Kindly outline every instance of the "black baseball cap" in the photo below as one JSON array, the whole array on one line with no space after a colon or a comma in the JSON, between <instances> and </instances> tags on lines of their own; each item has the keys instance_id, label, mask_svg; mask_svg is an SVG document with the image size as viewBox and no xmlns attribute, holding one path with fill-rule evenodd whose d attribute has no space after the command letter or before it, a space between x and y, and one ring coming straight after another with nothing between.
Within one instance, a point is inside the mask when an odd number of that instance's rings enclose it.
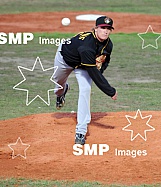
<instances>
[{"instance_id":1,"label":"black baseball cap","mask_svg":"<svg viewBox=\"0 0 161 187\"><path fill-rule=\"evenodd\" d=\"M106 16L100 16L102 17L98 17L96 20L96 26L97 26L101 27L106 26L113 29L115 28L112 26L113 24L113 20L110 18Z\"/></svg>"}]
</instances>

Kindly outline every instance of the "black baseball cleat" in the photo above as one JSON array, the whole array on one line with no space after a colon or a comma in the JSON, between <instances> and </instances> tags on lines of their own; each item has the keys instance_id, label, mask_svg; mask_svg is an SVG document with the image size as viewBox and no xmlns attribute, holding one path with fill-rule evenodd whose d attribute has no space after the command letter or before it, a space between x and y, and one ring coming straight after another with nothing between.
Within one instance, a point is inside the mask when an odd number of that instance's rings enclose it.
<instances>
[{"instance_id":1,"label":"black baseball cleat","mask_svg":"<svg viewBox=\"0 0 161 187\"><path fill-rule=\"evenodd\" d=\"M85 135L77 133L76 132L75 139L75 144L79 144L84 145L85 143Z\"/></svg>"},{"instance_id":2,"label":"black baseball cleat","mask_svg":"<svg viewBox=\"0 0 161 187\"><path fill-rule=\"evenodd\" d=\"M69 89L69 85L67 84L66 83L66 88L64 94L61 96L57 97L56 106L57 109L59 110L64 106L65 102L65 96L66 94Z\"/></svg>"}]
</instances>

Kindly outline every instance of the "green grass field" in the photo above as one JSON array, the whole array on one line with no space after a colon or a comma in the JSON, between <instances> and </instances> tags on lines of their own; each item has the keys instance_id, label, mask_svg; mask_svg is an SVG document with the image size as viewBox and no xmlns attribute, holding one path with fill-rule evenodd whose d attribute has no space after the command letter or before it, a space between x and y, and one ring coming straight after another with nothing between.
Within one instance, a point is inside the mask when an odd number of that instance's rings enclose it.
<instances>
[{"instance_id":1,"label":"green grass field","mask_svg":"<svg viewBox=\"0 0 161 187\"><path fill-rule=\"evenodd\" d=\"M60 1L54 0L29 0L25 1L17 0L2 0L4 1L0 1L0 12L1 14L12 13L31 12L56 11L83 11L96 10L101 11L122 12L131 12L145 14L155 14L159 15L161 13L160 8L160 0L132 0L134 1L126 0L104 0L103 2L99 0L94 0L96 1L90 0L83 0L79 1L71 0L58 0Z\"/></svg>"},{"instance_id":2,"label":"green grass field","mask_svg":"<svg viewBox=\"0 0 161 187\"><path fill-rule=\"evenodd\" d=\"M110 185L104 185L100 183L96 182L78 182L60 181L51 181L39 180L35 180L19 179L15 179L11 178L13 179L0 180L0 186L3 187L10 186L27 187L160 187L160 184L150 185L142 185L134 186L136 185L130 186L116 184Z\"/></svg>"},{"instance_id":3,"label":"green grass field","mask_svg":"<svg viewBox=\"0 0 161 187\"><path fill-rule=\"evenodd\" d=\"M111 63L105 73L104 73L108 80L118 91L119 96L117 101L113 101L105 95L93 84L91 96L91 112L135 111L139 108L141 111L146 110L161 110L161 103L160 99L161 93L161 51L161 38L158 42L159 49L157 50L151 47L144 49L141 48L142 42L137 33L129 34L119 33L121 34L112 34L111 38L114 44L114 48L111 58ZM50 91L50 99L52 105L48 106L39 99L37 99L28 106L25 105L26 96L26 92L14 90L13 87L14 86L23 79L17 67L21 66L32 69L34 63L37 56L39 56L45 69L53 66L54 57L57 47L54 45L42 45L38 44L38 38L41 36L53 38L66 38L70 37L74 34L44 33L35 33L35 39L27 45L7 45L0 46L0 71L1 69L0 80L1 86L0 93L1 97L0 108L0 120L23 116L31 114L40 113L56 112L55 105L55 95ZM30 0L26 1L16 0L5 0L0 2L0 14L30 12L53 11L74 11L78 10L83 11L93 10L119 12L128 12L154 14L160 15L160 0L105 0L104 1L96 0L94 4L92 0L88 0L77 1L71 0L67 1L63 0L58 1L56 0ZM72 187L102 187L124 187L121 185L102 185L98 183L80 182L56 181L37 181L21 179L0 179L0 187L11 186L24 186L22 187L34 186L38 187L43 186L48 186L63 187L67 186ZM66 105L60 112L65 112L76 111L78 92L78 86L73 73L69 78L69 82L71 85L71 91L67 94L66 101ZM34 89L32 97L41 90L46 88L46 84ZM159 187L161 184L147 185L144 184L136 187ZM35 74L35 82L31 82L35 85L39 78L36 74ZM152 34L148 34L149 40L151 40Z\"/></svg>"},{"instance_id":4,"label":"green grass field","mask_svg":"<svg viewBox=\"0 0 161 187\"><path fill-rule=\"evenodd\" d=\"M115 34L111 35L111 39L113 40L114 46L113 52L111 58L111 62L104 74L111 85L113 85L118 91L119 96L117 101L113 101L96 87L94 83L93 84L91 96L91 112L98 112L121 111L135 111L139 108L141 110L161 110L161 101L157 99L161 96L161 84L160 63L161 55L160 51L151 47L144 49L141 48L141 39L135 34ZM1 81L2 85L1 92L1 119L5 119L37 113L56 112L55 105L55 95L50 91L50 98L51 104L48 106L38 98L28 106L26 106L26 96L27 92L13 89L14 86L24 79L23 78L17 67L20 66L30 69L33 67L37 56L39 56L45 69L53 67L53 63L55 52L57 48L55 45L49 44L40 45L38 42L38 37L59 38L68 38L74 34L42 33L44 34L35 34L35 37L33 41L27 45L22 46L20 45L4 45L1 51ZM73 72L69 78L69 81L71 88L66 97L66 106L60 111L65 112L76 111L77 109L78 88L76 79ZM38 76L35 75L33 82L36 86L32 87L26 84L21 85L21 89L24 86L28 86L30 99L31 100L37 95L47 88L46 83L37 86L38 81L44 77L41 71ZM54 88L54 83L50 85L50 89ZM42 96L47 100L47 93ZM157 44L161 46L160 40ZM148 34L150 39L152 34ZM53 71L48 73L52 75Z\"/></svg>"}]
</instances>

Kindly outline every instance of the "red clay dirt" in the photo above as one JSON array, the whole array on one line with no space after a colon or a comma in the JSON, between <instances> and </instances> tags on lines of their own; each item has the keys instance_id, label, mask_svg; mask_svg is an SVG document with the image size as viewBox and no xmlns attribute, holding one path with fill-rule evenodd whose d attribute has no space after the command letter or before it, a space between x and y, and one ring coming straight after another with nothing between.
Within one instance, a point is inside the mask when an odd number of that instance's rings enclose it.
<instances>
[{"instance_id":1,"label":"red clay dirt","mask_svg":"<svg viewBox=\"0 0 161 187\"><path fill-rule=\"evenodd\" d=\"M90 29L94 27L95 22L93 21L80 21L75 19L75 16L82 14L92 14L107 15L112 18L113 17L115 30L113 31L114 33L119 32L127 33L136 32L136 33L145 32L150 24L155 32L159 32L161 27L161 16L151 15L138 14L126 13L104 12L93 11L89 11L87 12L51 12L31 13L27 13L8 15L9 14L1 15L0 16L0 28L1 32L5 32L7 33L12 32L16 33L17 32L72 32L70 33L76 32L87 31L92 30ZM71 20L71 24L68 26L62 26L61 21L62 17L69 17Z\"/></svg>"},{"instance_id":2,"label":"red clay dirt","mask_svg":"<svg viewBox=\"0 0 161 187\"><path fill-rule=\"evenodd\" d=\"M160 123L161 119L161 111L146 111L142 112L143 117L149 115L153 115L148 123L156 129L153 131L148 131L140 126L140 129L135 129L136 131L147 135L147 142L139 136L131 142L131 132L121 130L129 123L124 115L130 115L134 117L136 112L96 113L92 113L92 121L89 127L90 134L87 138L86 143L92 146L92 144L108 144L110 149L102 155L87 155L75 156L73 152L76 118L76 114L70 113L58 113L40 114L0 121L0 176L6 178L13 177L41 179L63 180L82 181L98 181L109 184L113 183L130 185L135 184L148 184L161 183L161 142L160 137L161 127ZM114 19L115 32L145 32L149 24L156 33L161 27L161 16L156 16L136 14L105 12L99 12L93 11L91 12L64 12L36 13L31 13L8 15L0 15L0 24L1 32L78 32L91 29L94 25L94 21L75 21L75 15L90 13L102 14L106 14ZM19 156L12 160L13 152L8 145L16 142L19 136L23 143L31 145L26 151L26 159ZM117 150L131 150L138 151L139 155L134 158L128 154L123 156L119 156ZM65 27L61 25L61 19L68 16L71 20L70 26ZM25 156L23 150L15 146L14 154L20 154ZM141 125L142 119L139 123ZM144 120L144 123L148 122Z\"/></svg>"},{"instance_id":3,"label":"red clay dirt","mask_svg":"<svg viewBox=\"0 0 161 187\"><path fill-rule=\"evenodd\" d=\"M138 136L131 142L131 132L125 131L121 129L129 124L125 116L126 115L136 116L136 112L96 113L92 113L92 121L89 127L90 134L87 138L86 143L92 146L92 144L109 144L110 149L102 155L85 155L75 156L73 153L74 138L75 132L76 114L70 113L59 113L39 114L13 119L0 121L1 142L0 149L0 177L18 177L40 179L68 180L77 181L99 181L102 183L111 183L131 185L134 184L152 184L161 182L161 146L160 136L161 128L160 124L161 118L161 112L157 111L147 111L142 113L142 117L153 115L148 124L155 128L155 131L146 131L147 141ZM13 152L8 146L8 144L16 143L19 136L23 143L31 145L26 151L26 159L19 156L13 159L12 160ZM124 156L118 155L117 150L134 150L141 151L138 156L134 158L128 154ZM17 155L18 153L24 156L24 152L17 147L14 154ZM144 129L142 129L140 124L140 128L139 132L144 136ZM150 129L147 125L145 129ZM144 154L143 151L146 151L147 155ZM146 122L144 121L146 123L149 118L146 118ZM142 123L141 118L139 123Z\"/></svg>"}]
</instances>

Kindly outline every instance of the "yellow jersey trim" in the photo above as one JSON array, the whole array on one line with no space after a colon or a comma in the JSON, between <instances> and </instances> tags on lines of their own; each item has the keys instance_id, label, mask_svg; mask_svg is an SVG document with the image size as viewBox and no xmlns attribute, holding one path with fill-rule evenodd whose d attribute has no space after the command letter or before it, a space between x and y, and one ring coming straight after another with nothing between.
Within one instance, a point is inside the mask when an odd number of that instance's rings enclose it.
<instances>
[{"instance_id":1,"label":"yellow jersey trim","mask_svg":"<svg viewBox=\"0 0 161 187\"><path fill-rule=\"evenodd\" d=\"M103 51L108 44L109 40L109 37L104 47L102 48L101 53L102 55L103 53Z\"/></svg>"},{"instance_id":2,"label":"yellow jersey trim","mask_svg":"<svg viewBox=\"0 0 161 187\"><path fill-rule=\"evenodd\" d=\"M87 64L81 63L81 65L88 66L96 66L96 64Z\"/></svg>"}]
</instances>

